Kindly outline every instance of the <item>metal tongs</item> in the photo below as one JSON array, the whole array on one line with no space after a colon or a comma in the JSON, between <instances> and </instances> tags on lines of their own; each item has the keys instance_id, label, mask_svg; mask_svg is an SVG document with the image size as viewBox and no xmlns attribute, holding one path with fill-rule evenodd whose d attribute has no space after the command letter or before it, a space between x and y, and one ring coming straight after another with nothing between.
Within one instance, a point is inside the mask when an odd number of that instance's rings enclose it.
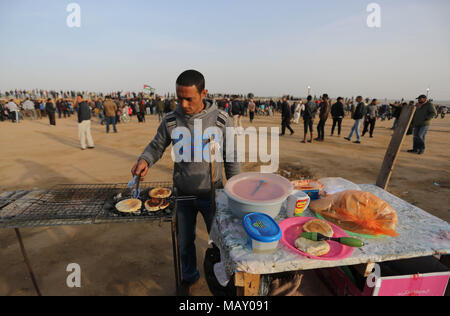
<instances>
[{"instance_id":1,"label":"metal tongs","mask_svg":"<svg viewBox=\"0 0 450 316\"><path fill-rule=\"evenodd\" d=\"M132 180L128 183L128 187L131 189L132 187L136 187L132 190L132 195L135 199L139 198L141 192L139 188L141 178L141 174L137 175L135 175Z\"/></svg>"}]
</instances>

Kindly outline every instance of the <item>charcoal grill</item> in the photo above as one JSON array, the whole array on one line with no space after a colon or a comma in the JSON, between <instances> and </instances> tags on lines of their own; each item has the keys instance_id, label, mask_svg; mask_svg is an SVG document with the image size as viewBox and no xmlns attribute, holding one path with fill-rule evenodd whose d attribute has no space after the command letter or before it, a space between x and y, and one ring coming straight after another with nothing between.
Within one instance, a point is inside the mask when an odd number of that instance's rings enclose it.
<instances>
[{"instance_id":1,"label":"charcoal grill","mask_svg":"<svg viewBox=\"0 0 450 316\"><path fill-rule=\"evenodd\" d=\"M177 204L177 191L170 182L141 183L141 194L139 198L144 202L148 199L148 192L152 189L158 187L172 188L173 195L169 200L170 204L166 210L152 213L146 212L144 205L138 214L121 214L115 209L115 205L118 201L132 197L131 189L125 184L70 184L58 185L49 190L44 192L37 198L27 198L22 195L0 199L0 228L14 228L27 266L37 293L41 295L24 248L19 228L32 227L62 226L96 224L140 222L149 221L171 222L172 240L176 287L178 291L181 281L181 271L179 254L177 220L176 212Z\"/></svg>"}]
</instances>

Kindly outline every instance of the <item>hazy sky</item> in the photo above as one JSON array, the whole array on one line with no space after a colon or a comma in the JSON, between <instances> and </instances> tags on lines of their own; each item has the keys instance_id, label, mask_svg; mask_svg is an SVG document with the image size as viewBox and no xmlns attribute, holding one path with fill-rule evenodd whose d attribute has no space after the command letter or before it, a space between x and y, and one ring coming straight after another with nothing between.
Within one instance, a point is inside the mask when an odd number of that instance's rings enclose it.
<instances>
[{"instance_id":1,"label":"hazy sky","mask_svg":"<svg viewBox=\"0 0 450 316\"><path fill-rule=\"evenodd\" d=\"M283 0L278 1L254 0L169 0L165 1L133 0L74 0L0 0L0 90L19 88L68 89L99 91L126 90L140 91L144 83L156 88L159 93L174 92L175 79L183 70L195 68L205 75L209 92L248 93L264 96L275 96L285 94L306 95L308 85L312 86L314 94L327 93L334 97L359 95L383 98L416 97L430 86L434 99L450 100L450 0L386 0L370 1L350 0L317 1ZM81 28L69 28L66 24L68 13L65 8L73 1L81 6ZM368 28L366 21L369 14L366 9L370 2L377 2L381 7L381 28Z\"/></svg>"}]
</instances>

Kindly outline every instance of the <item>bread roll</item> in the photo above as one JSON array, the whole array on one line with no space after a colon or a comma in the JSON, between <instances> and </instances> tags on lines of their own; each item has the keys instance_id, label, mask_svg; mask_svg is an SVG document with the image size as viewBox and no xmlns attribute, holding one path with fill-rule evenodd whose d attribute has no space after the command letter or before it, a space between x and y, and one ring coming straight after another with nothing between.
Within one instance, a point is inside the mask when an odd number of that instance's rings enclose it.
<instances>
[{"instance_id":1,"label":"bread roll","mask_svg":"<svg viewBox=\"0 0 450 316\"><path fill-rule=\"evenodd\" d=\"M299 237L295 242L295 247L299 250L303 252L316 257L320 257L325 255L329 253L331 249L331 248L328 242L324 241L317 241L319 242L309 240L302 237Z\"/></svg>"},{"instance_id":2,"label":"bread roll","mask_svg":"<svg viewBox=\"0 0 450 316\"><path fill-rule=\"evenodd\" d=\"M308 222L303 226L303 230L306 232L317 233L319 233L327 237L331 238L334 236L334 232L331 226L327 223L321 220L317 219L318 220L312 220Z\"/></svg>"}]
</instances>

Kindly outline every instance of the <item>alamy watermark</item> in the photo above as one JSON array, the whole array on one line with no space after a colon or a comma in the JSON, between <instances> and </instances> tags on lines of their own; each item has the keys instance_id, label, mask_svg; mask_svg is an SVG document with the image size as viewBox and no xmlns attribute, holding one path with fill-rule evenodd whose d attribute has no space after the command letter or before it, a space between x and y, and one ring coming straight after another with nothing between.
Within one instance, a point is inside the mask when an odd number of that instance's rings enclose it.
<instances>
[{"instance_id":1,"label":"alamy watermark","mask_svg":"<svg viewBox=\"0 0 450 316\"><path fill-rule=\"evenodd\" d=\"M259 162L271 165L261 166L261 173L272 173L277 171L279 166L279 127L271 127L269 136L267 127L261 127L257 130L254 126L246 129L240 128L226 127L224 136L222 129L215 127L209 127L203 131L202 124L202 120L199 119L194 121L194 135L192 135L190 130L185 127L177 127L171 132L171 137L174 142L172 150L172 158L175 163L188 162L205 162L209 163L212 161L220 163L225 162L248 162L255 163ZM268 140L270 136L270 154L268 148ZM210 153L214 145L215 155ZM248 144L248 159L247 161L246 148ZM249 141L247 144L247 137Z\"/></svg>"},{"instance_id":2,"label":"alamy watermark","mask_svg":"<svg viewBox=\"0 0 450 316\"><path fill-rule=\"evenodd\" d=\"M80 265L75 263L72 263L67 266L66 270L67 272L71 272L68 276L66 280L66 283L67 287L72 288L80 288L81 286L81 269Z\"/></svg>"},{"instance_id":3,"label":"alamy watermark","mask_svg":"<svg viewBox=\"0 0 450 316\"><path fill-rule=\"evenodd\" d=\"M370 28L381 28L381 6L377 3L370 3L367 7L366 12L370 13L367 18L367 26Z\"/></svg>"},{"instance_id":4,"label":"alamy watermark","mask_svg":"<svg viewBox=\"0 0 450 316\"><path fill-rule=\"evenodd\" d=\"M67 17L66 22L67 26L70 28L75 28L73 27L80 28L81 26L81 8L79 4L75 3L71 3L67 5L66 10L66 11L70 13Z\"/></svg>"}]
</instances>

